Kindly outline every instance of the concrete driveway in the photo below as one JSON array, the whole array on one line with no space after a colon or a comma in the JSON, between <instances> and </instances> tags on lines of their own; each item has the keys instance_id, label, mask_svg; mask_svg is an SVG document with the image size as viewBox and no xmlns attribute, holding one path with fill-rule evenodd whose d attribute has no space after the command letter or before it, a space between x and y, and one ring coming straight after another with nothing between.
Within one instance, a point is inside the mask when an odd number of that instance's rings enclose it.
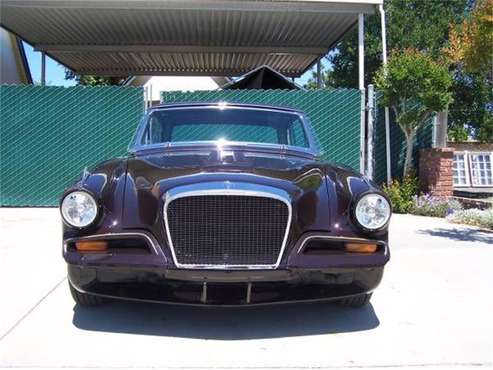
<instances>
[{"instance_id":1,"label":"concrete driveway","mask_svg":"<svg viewBox=\"0 0 493 370\"><path fill-rule=\"evenodd\" d=\"M331 368L408 368L444 369L487 368L493 365L493 234L466 227L448 224L445 220L422 217L395 215L392 222L391 235L392 257L382 284L373 296L372 304L362 309L346 309L326 303L242 309L205 309L119 302L95 309L85 309L74 305L68 291L64 263L61 256L59 216L56 209L0 209L0 367L63 368L145 368L164 367L180 369L201 368Z\"/></svg>"}]
</instances>

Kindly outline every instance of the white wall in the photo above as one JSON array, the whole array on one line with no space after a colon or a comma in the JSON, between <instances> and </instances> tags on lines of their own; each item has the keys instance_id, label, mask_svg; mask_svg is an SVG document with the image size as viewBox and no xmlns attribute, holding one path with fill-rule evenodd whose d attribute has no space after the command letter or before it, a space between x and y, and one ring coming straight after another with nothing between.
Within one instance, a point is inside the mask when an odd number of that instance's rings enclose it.
<instances>
[{"instance_id":1,"label":"white wall","mask_svg":"<svg viewBox=\"0 0 493 370\"><path fill-rule=\"evenodd\" d=\"M24 75L22 66L20 65L21 61L17 57L17 46L14 37L10 35L10 33L0 27L0 84L22 84L27 82Z\"/></svg>"},{"instance_id":2,"label":"white wall","mask_svg":"<svg viewBox=\"0 0 493 370\"><path fill-rule=\"evenodd\" d=\"M210 77L175 76L153 76L144 84L144 88L148 87L148 91L152 91L152 101L160 101L160 91L187 91L210 90L215 90L220 86Z\"/></svg>"}]
</instances>

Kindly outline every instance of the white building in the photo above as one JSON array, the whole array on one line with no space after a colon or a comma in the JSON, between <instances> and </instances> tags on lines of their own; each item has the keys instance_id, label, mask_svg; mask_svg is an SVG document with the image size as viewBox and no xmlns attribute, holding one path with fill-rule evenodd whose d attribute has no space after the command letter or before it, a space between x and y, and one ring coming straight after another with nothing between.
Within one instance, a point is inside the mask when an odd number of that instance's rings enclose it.
<instances>
[{"instance_id":1,"label":"white building","mask_svg":"<svg viewBox=\"0 0 493 370\"><path fill-rule=\"evenodd\" d=\"M211 90L217 89L231 81L226 77L191 76L133 76L124 81L124 86L128 86L143 87L146 95L146 100L150 100L155 103L160 101L160 93L163 91L188 91Z\"/></svg>"},{"instance_id":2,"label":"white building","mask_svg":"<svg viewBox=\"0 0 493 370\"><path fill-rule=\"evenodd\" d=\"M21 40L14 35L2 28L0 28L0 84L32 84L32 80L25 55L23 46Z\"/></svg>"}]
</instances>

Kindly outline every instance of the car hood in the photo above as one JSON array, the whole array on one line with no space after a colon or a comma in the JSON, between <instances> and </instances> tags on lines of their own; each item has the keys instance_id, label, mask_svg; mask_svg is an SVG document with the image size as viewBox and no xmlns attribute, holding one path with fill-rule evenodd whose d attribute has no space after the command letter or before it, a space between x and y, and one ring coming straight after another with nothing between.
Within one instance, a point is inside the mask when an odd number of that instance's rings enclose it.
<instances>
[{"instance_id":1,"label":"car hood","mask_svg":"<svg viewBox=\"0 0 493 370\"><path fill-rule=\"evenodd\" d=\"M195 184L202 188L222 186L228 188L269 190L288 198L292 210L288 246L292 247L305 232L328 232L334 236L361 236L361 230L351 221L350 212L355 201L362 194L369 191L381 192L376 185L348 168L321 162L312 157L284 152L265 152L249 150L181 150L169 150L141 153L125 158L118 158L103 162L84 172L79 180L67 189L66 193L83 188L92 194L101 203L102 217L96 226L99 233L118 233L128 231L149 231L163 247L167 242L164 215L164 208L167 194L193 189ZM82 230L64 227L65 237L85 236L94 231L90 228Z\"/></svg>"},{"instance_id":2,"label":"car hood","mask_svg":"<svg viewBox=\"0 0 493 370\"><path fill-rule=\"evenodd\" d=\"M319 160L283 153L267 153L238 150L186 150L136 155L128 159L125 197L124 201L125 207L123 220L126 227L130 228L156 225L160 222L165 196L170 189L180 186L224 181L238 182L268 186L283 190L288 194L292 203L296 224L308 229L328 229L329 225L328 193L325 178L328 169Z\"/></svg>"}]
</instances>

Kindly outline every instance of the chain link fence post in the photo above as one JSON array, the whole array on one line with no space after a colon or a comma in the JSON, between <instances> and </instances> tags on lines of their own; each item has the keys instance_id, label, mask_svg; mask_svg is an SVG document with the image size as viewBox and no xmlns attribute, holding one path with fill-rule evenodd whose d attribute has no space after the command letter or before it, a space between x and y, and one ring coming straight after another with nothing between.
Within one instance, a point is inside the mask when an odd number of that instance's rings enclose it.
<instances>
[{"instance_id":1,"label":"chain link fence post","mask_svg":"<svg viewBox=\"0 0 493 370\"><path fill-rule=\"evenodd\" d=\"M373 180L374 176L374 127L375 105L375 98L374 87L371 83L368 87L367 112L367 157L366 172L366 176Z\"/></svg>"}]
</instances>

